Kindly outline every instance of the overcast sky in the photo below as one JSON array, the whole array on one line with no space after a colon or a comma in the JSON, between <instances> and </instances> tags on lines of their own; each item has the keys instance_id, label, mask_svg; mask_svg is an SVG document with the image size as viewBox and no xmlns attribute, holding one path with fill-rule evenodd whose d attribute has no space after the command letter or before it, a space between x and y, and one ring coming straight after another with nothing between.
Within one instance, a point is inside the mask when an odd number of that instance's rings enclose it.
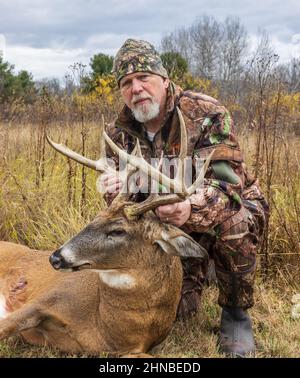
<instances>
[{"instance_id":1,"label":"overcast sky","mask_svg":"<svg viewBox=\"0 0 300 378\"><path fill-rule=\"evenodd\" d=\"M16 70L25 69L33 73L35 79L46 77L57 77L61 79L68 70L68 66L76 62L81 62L88 65L91 57L96 53L101 52L114 55L126 38L131 37L148 40L158 47L162 36L181 26L190 26L196 18L204 15L213 16L219 21L223 21L227 16L238 17L247 30L251 41L255 40L258 30L263 29L268 33L273 44L282 61L286 61L293 57L300 57L300 0L140 0L72 0L68 2L64 0L0 0L0 50L4 50L4 59L15 65Z\"/></svg>"}]
</instances>

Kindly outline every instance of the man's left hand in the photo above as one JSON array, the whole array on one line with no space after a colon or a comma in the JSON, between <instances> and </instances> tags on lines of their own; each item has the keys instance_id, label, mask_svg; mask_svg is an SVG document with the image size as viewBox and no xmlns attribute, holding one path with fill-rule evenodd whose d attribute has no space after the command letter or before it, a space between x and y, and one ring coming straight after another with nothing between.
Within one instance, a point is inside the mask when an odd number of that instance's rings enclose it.
<instances>
[{"instance_id":1,"label":"man's left hand","mask_svg":"<svg viewBox=\"0 0 300 378\"><path fill-rule=\"evenodd\" d=\"M170 223L178 227L182 226L189 218L191 213L191 205L189 200L185 200L185 201L172 204L168 205L164 205L157 207L155 211L156 215L160 218L161 221L165 222Z\"/></svg>"}]
</instances>

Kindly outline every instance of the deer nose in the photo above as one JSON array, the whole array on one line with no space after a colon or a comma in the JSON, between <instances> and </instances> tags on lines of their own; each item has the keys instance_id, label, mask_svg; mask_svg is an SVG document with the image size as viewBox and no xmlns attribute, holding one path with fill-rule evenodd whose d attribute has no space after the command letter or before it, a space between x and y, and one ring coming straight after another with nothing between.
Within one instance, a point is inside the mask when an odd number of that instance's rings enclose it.
<instances>
[{"instance_id":1,"label":"deer nose","mask_svg":"<svg viewBox=\"0 0 300 378\"><path fill-rule=\"evenodd\" d=\"M50 263L53 267L53 268L57 270L61 268L62 266L63 259L61 255L60 254L61 249L59 249L55 251L49 258Z\"/></svg>"}]
</instances>

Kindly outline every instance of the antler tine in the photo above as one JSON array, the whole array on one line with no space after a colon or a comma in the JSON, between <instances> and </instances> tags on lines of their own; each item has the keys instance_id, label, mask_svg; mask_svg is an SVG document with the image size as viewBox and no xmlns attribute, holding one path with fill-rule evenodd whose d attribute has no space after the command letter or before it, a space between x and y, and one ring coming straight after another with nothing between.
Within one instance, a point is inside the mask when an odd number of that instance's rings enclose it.
<instances>
[{"instance_id":1,"label":"antler tine","mask_svg":"<svg viewBox=\"0 0 300 378\"><path fill-rule=\"evenodd\" d=\"M185 159L187 156L187 135L185 123L182 113L178 106L176 108L178 115L180 123L181 142L180 149L180 153L179 155L180 159Z\"/></svg>"},{"instance_id":2,"label":"antler tine","mask_svg":"<svg viewBox=\"0 0 300 378\"><path fill-rule=\"evenodd\" d=\"M161 155L160 160L159 160L157 168L159 171L161 168L163 163L163 159L164 153L162 150Z\"/></svg>"},{"instance_id":3,"label":"antler tine","mask_svg":"<svg viewBox=\"0 0 300 378\"><path fill-rule=\"evenodd\" d=\"M119 173L122 178L122 180L128 182L130 178L137 170L137 168L133 166L132 166L127 160L125 168L121 171L119 171ZM142 158L142 155L140 147L138 140L133 150L130 155L135 156L141 156Z\"/></svg>"},{"instance_id":4,"label":"antler tine","mask_svg":"<svg viewBox=\"0 0 300 378\"><path fill-rule=\"evenodd\" d=\"M155 165L155 168L159 171L160 171L163 165L163 161L164 153L165 152L161 151L161 155L159 161L157 165ZM158 195L158 193L154 193L156 194L153 194L153 197L151 193L151 195L153 198L153 199L157 197ZM153 181L157 183L156 184L160 182L155 181L157 180L152 180L151 182L151 186Z\"/></svg>"},{"instance_id":5,"label":"antler tine","mask_svg":"<svg viewBox=\"0 0 300 378\"><path fill-rule=\"evenodd\" d=\"M105 123L104 116L102 113L102 117L100 125L100 159L106 159L106 152L105 141L103 137L103 133L105 129Z\"/></svg>"},{"instance_id":6,"label":"antler tine","mask_svg":"<svg viewBox=\"0 0 300 378\"><path fill-rule=\"evenodd\" d=\"M209 165L215 151L214 149L210 154L201 168L201 170L198 176L195 181L187 190L189 195L193 194L196 190L200 183L204 182L203 181Z\"/></svg>"},{"instance_id":7,"label":"antler tine","mask_svg":"<svg viewBox=\"0 0 300 378\"><path fill-rule=\"evenodd\" d=\"M130 195L130 188L128 184L129 184L130 177L137 171L137 168L131 165L127 162L126 166L125 167L122 171L119 171L119 174L124 184L121 190L118 194L113 201L114 205L119 202L123 202L123 201L128 199ZM139 152L139 148L137 144L136 145L131 154L132 155L136 156ZM128 188L128 193L127 191Z\"/></svg>"},{"instance_id":8,"label":"antler tine","mask_svg":"<svg viewBox=\"0 0 300 378\"><path fill-rule=\"evenodd\" d=\"M178 106L176 108L178 114L180 125L180 151L178 159L178 164L177 171L176 175L174 179L181 187L184 194L187 195L187 189L185 185L185 160L187 156L187 135L186 128L182 113Z\"/></svg>"},{"instance_id":9,"label":"antler tine","mask_svg":"<svg viewBox=\"0 0 300 378\"><path fill-rule=\"evenodd\" d=\"M132 153L133 155L137 156L141 158L143 158L143 156L141 150L139 139L137 137L136 141L136 145L133 151L134 152L135 150L135 153L134 154Z\"/></svg>"},{"instance_id":10,"label":"antler tine","mask_svg":"<svg viewBox=\"0 0 300 378\"><path fill-rule=\"evenodd\" d=\"M46 135L46 139L49 144L57 151L62 154L83 165L95 170L102 172L110 172L115 171L107 164L106 159L99 159L98 161L92 160L81 155L75 152L69 148L62 144L59 144L54 142L50 139L48 135Z\"/></svg>"}]
</instances>

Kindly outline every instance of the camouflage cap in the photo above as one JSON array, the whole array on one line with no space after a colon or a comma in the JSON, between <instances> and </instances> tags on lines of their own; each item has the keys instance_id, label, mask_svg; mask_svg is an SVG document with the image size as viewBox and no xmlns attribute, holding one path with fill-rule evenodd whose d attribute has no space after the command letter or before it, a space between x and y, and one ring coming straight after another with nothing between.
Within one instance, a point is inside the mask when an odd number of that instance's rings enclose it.
<instances>
[{"instance_id":1,"label":"camouflage cap","mask_svg":"<svg viewBox=\"0 0 300 378\"><path fill-rule=\"evenodd\" d=\"M131 39L127 39L117 53L114 59L113 67L112 71L115 75L119 85L121 79L126 75L136 72L148 72L156 74L168 79L168 75L166 70L163 66L161 59L158 53L155 49L153 45L146 41L140 40Z\"/></svg>"}]
</instances>

